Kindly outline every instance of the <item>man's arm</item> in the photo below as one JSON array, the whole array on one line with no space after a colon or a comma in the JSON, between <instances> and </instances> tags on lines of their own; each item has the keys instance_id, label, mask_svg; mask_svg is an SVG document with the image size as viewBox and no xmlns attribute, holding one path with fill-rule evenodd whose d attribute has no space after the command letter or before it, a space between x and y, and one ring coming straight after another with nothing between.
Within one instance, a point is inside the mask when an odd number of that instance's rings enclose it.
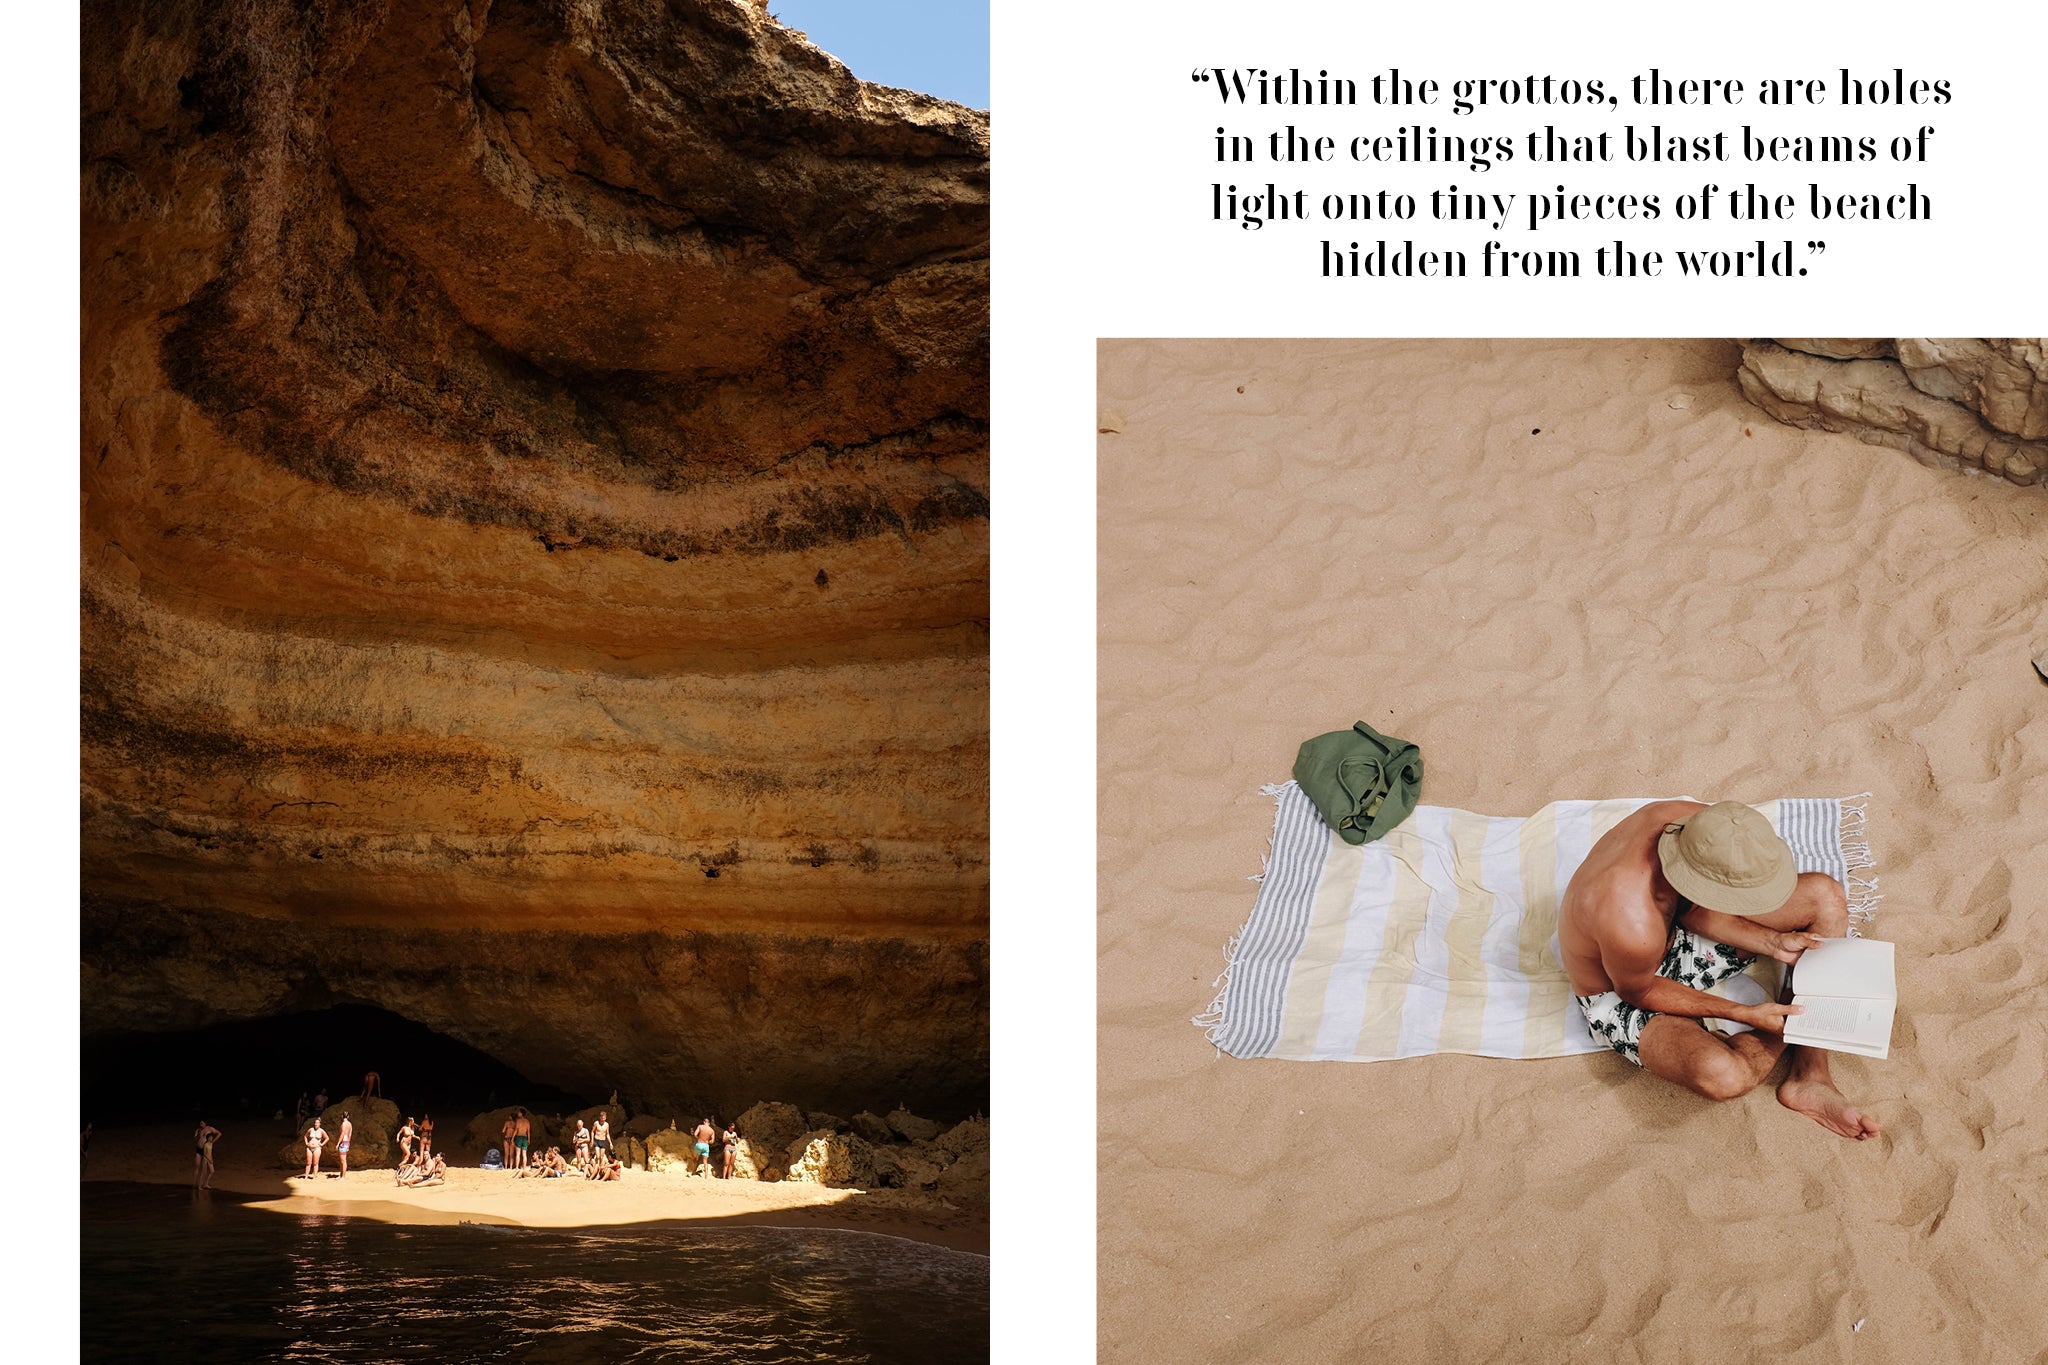
<instances>
[{"instance_id":1,"label":"man's arm","mask_svg":"<svg viewBox=\"0 0 2048 1365\"><path fill-rule=\"evenodd\" d=\"M1710 994L1656 974L1665 952L1665 942L1642 926L1630 926L1601 943L1602 965L1620 998L1639 1009L1691 1019L1720 1018L1746 1024L1761 1031L1782 1032L1786 1016L1802 1012L1799 1007L1781 1004L1745 1005Z\"/></svg>"},{"instance_id":2,"label":"man's arm","mask_svg":"<svg viewBox=\"0 0 2048 1365\"><path fill-rule=\"evenodd\" d=\"M1681 915L1679 921L1685 928L1701 936L1751 954L1770 957L1785 963L1795 963L1803 950L1821 943L1820 936L1801 931L1778 931L1744 917L1725 914L1694 905Z\"/></svg>"}]
</instances>

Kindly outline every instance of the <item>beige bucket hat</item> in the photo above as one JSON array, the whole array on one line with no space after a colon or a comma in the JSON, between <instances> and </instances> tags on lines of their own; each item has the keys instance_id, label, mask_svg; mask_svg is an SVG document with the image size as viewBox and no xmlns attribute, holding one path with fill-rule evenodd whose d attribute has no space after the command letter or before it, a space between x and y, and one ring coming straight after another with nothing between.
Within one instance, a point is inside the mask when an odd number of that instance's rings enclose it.
<instances>
[{"instance_id":1,"label":"beige bucket hat","mask_svg":"<svg viewBox=\"0 0 2048 1365\"><path fill-rule=\"evenodd\" d=\"M1658 854L1666 878L1681 895L1706 909L1746 917L1769 914L1784 905L1798 884L1792 851L1762 814L1740 802L1726 801L1713 804L1684 822L1667 825L1658 842Z\"/></svg>"}]
</instances>

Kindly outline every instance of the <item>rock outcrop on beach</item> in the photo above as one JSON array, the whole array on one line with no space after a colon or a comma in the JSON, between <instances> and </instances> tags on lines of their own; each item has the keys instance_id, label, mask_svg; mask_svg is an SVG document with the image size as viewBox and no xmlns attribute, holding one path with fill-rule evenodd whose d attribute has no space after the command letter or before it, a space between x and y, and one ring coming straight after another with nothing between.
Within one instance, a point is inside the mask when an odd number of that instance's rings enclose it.
<instances>
[{"instance_id":1,"label":"rock outcrop on beach","mask_svg":"<svg viewBox=\"0 0 2048 1365\"><path fill-rule=\"evenodd\" d=\"M987 1085L987 116L936 99L867 85L754 6L725 0L361 4L348 0L108 0L82 16L82 1019L87 1034L174 1031L355 1001L403 1014L563 1091L732 1110L764 1091L842 1113L883 1092L942 1114L984 1105Z\"/></svg>"},{"instance_id":2,"label":"rock outcrop on beach","mask_svg":"<svg viewBox=\"0 0 2048 1365\"><path fill-rule=\"evenodd\" d=\"M872 1188L878 1185L875 1166L875 1148L857 1135L821 1128L799 1138L788 1150L786 1179L794 1182L819 1184L841 1188Z\"/></svg>"},{"instance_id":3,"label":"rock outcrop on beach","mask_svg":"<svg viewBox=\"0 0 2048 1365\"><path fill-rule=\"evenodd\" d=\"M1745 348L1737 380L1748 399L1779 420L1797 426L1849 433L1868 443L1900 449L1925 463L1969 466L2027 486L2048 483L2048 343L2041 340L1921 339L1783 339L1751 341Z\"/></svg>"}]
</instances>

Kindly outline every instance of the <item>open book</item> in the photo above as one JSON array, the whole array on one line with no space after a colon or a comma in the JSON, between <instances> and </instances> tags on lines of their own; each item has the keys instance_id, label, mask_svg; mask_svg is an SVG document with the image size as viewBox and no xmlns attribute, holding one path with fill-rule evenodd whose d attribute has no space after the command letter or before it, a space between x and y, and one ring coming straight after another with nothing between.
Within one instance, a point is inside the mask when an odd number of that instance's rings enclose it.
<instances>
[{"instance_id":1,"label":"open book","mask_svg":"<svg viewBox=\"0 0 2048 1365\"><path fill-rule=\"evenodd\" d=\"M1790 1042L1880 1059L1887 1057L1896 1004L1893 943L1863 938L1829 938L1803 952L1791 970L1792 1002L1805 1012L1787 1019L1783 1036Z\"/></svg>"}]
</instances>

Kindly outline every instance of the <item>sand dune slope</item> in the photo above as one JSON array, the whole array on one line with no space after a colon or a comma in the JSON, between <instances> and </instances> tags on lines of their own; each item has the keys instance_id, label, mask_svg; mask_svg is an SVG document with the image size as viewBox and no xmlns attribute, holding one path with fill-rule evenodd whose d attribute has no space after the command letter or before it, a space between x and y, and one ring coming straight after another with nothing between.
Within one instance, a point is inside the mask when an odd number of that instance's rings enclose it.
<instances>
[{"instance_id":1,"label":"sand dune slope","mask_svg":"<svg viewBox=\"0 0 2048 1365\"><path fill-rule=\"evenodd\" d=\"M1101 354L1101 511L1100 1323L1106 1361L2048 1361L2048 690L2028 662L2048 641L2048 496L1988 478L1930 469L1843 437L1784 429L1744 403L1731 382L1739 349L1719 342L1111 342ZM1226 938L1245 920L1272 816L1259 784L1284 779L1300 739L1362 718L1423 747L1428 802L1515 815L1562 797L1874 794L1869 821L1885 898L1871 933L1898 942L1902 1005L1889 1061L1839 1063L1841 1086L1886 1125L1881 1140L1847 1144L1777 1105L1769 1088L1721 1106L1683 1094L1609 1055L1527 1063L1448 1056L1366 1065L1220 1059L1186 1019L1207 1004Z\"/></svg>"}]
</instances>

